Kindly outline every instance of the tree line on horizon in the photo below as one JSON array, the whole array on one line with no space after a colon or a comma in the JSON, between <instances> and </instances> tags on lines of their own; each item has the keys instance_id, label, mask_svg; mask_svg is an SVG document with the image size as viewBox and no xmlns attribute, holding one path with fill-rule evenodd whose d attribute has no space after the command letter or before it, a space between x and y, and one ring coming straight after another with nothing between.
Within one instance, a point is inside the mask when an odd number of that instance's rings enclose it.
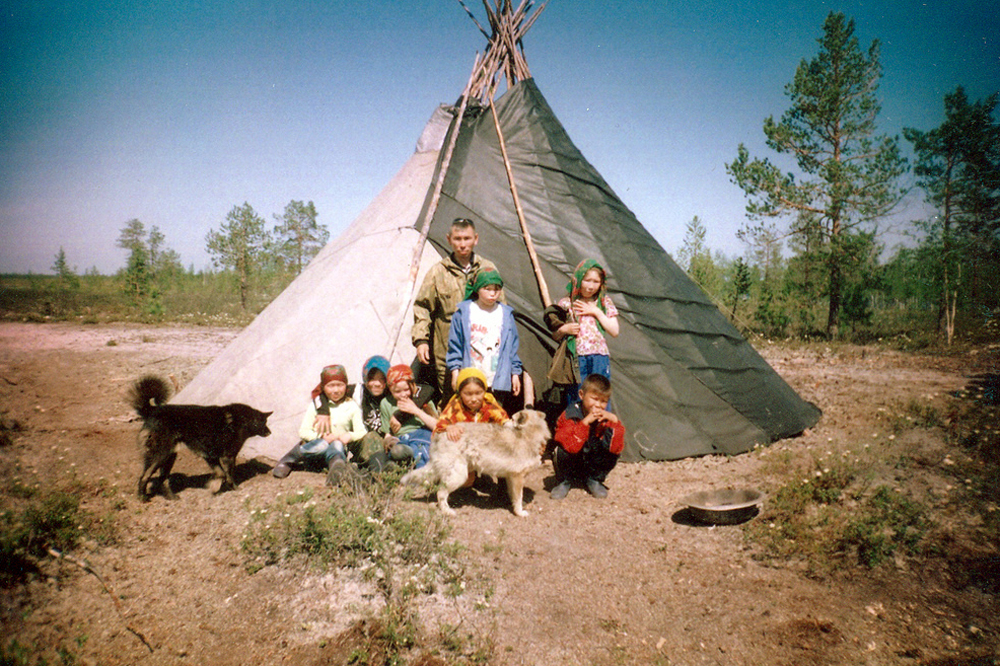
<instances>
[{"instance_id":1,"label":"tree line on horizon","mask_svg":"<svg viewBox=\"0 0 1000 666\"><path fill-rule=\"evenodd\" d=\"M825 20L818 54L811 60L803 59L784 91L792 104L779 119L766 117L763 126L767 147L787 163L794 163L797 171L783 169L767 158L752 157L742 143L735 160L725 166L732 182L744 190L748 220L737 235L748 247L747 256L731 262L705 249L703 224L696 216L689 224L679 258L686 269L742 327L770 334L821 334L830 339L872 324L877 312L884 319L901 314L899 330L921 323L952 342L959 316L995 327L1000 299L994 285L1000 283L1000 127L995 118L998 94L972 102L961 86L944 97L945 120L935 129L904 128L903 136L913 145L915 180L935 214L928 219L912 221L915 248L900 248L889 261L879 261L884 248L878 241L878 225L907 194L901 178L911 170L897 139L877 132L877 121L881 108L876 92L882 75L878 39L863 52L855 35L855 22L841 13L831 12ZM783 246L793 253L785 259ZM738 319L741 304L747 311Z\"/></svg>"},{"instance_id":2,"label":"tree line on horizon","mask_svg":"<svg viewBox=\"0 0 1000 666\"><path fill-rule=\"evenodd\" d=\"M705 246L706 225L697 215L689 223L676 260L742 331L781 336L823 336L831 339L861 331L927 330L952 342L958 321L994 323L1000 311L1000 233L1000 126L996 119L998 94L971 101L961 86L944 97L944 122L930 130L904 127L903 135L913 148L914 166L902 154L899 138L878 133L877 122L881 108L877 93L882 74L878 39L863 51L855 34L854 20L832 11L824 22L817 55L801 61L785 91L791 105L779 118L769 117L762 122L767 146L785 166L767 157L753 157L742 143L725 170L747 198L747 220L737 235L747 248L744 256L732 260ZM232 208L219 229L208 232L205 244L221 277L227 280L243 311L252 309L251 296L256 289L265 304L295 277L330 237L312 202L290 201L272 230L248 203ZM130 254L116 277L124 294L137 306L153 314L161 309L160 294L191 278L156 226L147 231L139 220L129 220L116 243ZM902 177L912 171L934 215L911 223L915 246L898 248L892 257L883 261L878 226L907 193ZM53 268L63 288L80 288L61 248Z\"/></svg>"}]
</instances>

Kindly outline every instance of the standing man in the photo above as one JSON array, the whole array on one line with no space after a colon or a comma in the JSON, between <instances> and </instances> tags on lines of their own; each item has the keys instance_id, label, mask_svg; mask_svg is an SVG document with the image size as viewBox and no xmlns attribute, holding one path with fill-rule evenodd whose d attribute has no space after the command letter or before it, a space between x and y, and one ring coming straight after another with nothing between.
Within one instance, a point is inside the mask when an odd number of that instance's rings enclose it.
<instances>
[{"instance_id":1,"label":"standing man","mask_svg":"<svg viewBox=\"0 0 1000 666\"><path fill-rule=\"evenodd\" d=\"M479 239L473 220L457 218L452 223L446 239L453 251L432 267L425 276L413 305L414 321L411 334L412 342L421 363L434 366L441 400L443 405L453 392L446 364L447 348L451 319L459 303L464 299L467 282L474 280L480 271L497 269L492 262L475 254L474 249Z\"/></svg>"}]
</instances>

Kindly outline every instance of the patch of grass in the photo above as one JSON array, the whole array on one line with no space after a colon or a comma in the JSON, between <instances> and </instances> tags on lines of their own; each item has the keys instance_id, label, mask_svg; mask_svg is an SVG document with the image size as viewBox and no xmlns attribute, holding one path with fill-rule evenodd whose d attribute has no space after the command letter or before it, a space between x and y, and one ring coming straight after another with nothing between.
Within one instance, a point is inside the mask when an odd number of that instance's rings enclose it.
<instances>
[{"instance_id":1,"label":"patch of grass","mask_svg":"<svg viewBox=\"0 0 1000 666\"><path fill-rule=\"evenodd\" d=\"M436 593L452 596L465 595L468 577L463 560L464 547L449 539L450 530L441 513L402 504L398 484L401 473L387 473L361 484L350 484L314 492L306 488L278 498L262 508L248 505L249 519L241 544L247 569L252 573L266 566L303 566L320 570L336 567L354 568L377 589L384 602L376 614L360 622L340 636L325 641L338 649L344 664L404 664L419 649L445 654L443 664L489 664L496 650L489 633L480 636L468 629L443 625L437 634L429 637L422 628L413 602L418 595ZM487 610L490 590L476 610Z\"/></svg>"},{"instance_id":2,"label":"patch of grass","mask_svg":"<svg viewBox=\"0 0 1000 666\"><path fill-rule=\"evenodd\" d=\"M173 322L217 326L246 326L295 276L281 272L258 276L246 310L242 307L233 274L225 273L195 273L183 272L153 285L150 293L137 300L118 276L86 275L79 276L79 285L70 289L53 276L39 275L0 275L0 320L33 322L74 321L87 324L128 321L151 323Z\"/></svg>"},{"instance_id":3,"label":"patch of grass","mask_svg":"<svg viewBox=\"0 0 1000 666\"><path fill-rule=\"evenodd\" d=\"M1000 485L996 481L1000 474L1000 406L994 403L995 396L987 396L980 390L959 392L953 408L950 412L946 432L949 443L961 448L968 454L968 458L958 457L958 463L945 468L951 472L962 491L962 503L982 520L974 530L976 545L967 552L956 554L950 566L958 585L973 584L990 593L1000 590L1000 567L995 552L995 544L1000 543Z\"/></svg>"},{"instance_id":4,"label":"patch of grass","mask_svg":"<svg viewBox=\"0 0 1000 666\"><path fill-rule=\"evenodd\" d=\"M838 550L855 551L858 563L870 569L876 567L893 558L900 549L908 555L916 555L920 544L931 525L924 507L904 497L897 491L883 485L876 488L863 504L863 510L856 512L846 525L838 545Z\"/></svg>"},{"instance_id":5,"label":"patch of grass","mask_svg":"<svg viewBox=\"0 0 1000 666\"><path fill-rule=\"evenodd\" d=\"M408 598L422 591L436 591L440 586L454 596L464 591L464 572L460 562L461 546L448 540L450 530L440 514L422 511L401 511L397 490L399 474L384 474L367 483L364 488L348 485L327 491L328 497L318 498L304 490L290 496L280 497L268 506L257 508L249 507L249 520L241 545L250 572L300 558L311 567L323 570L333 567L349 567L361 570L369 580L374 581L387 599Z\"/></svg>"},{"instance_id":6,"label":"patch of grass","mask_svg":"<svg viewBox=\"0 0 1000 666\"><path fill-rule=\"evenodd\" d=\"M5 491L8 496L22 500L17 507L0 512L0 586L11 586L38 570L38 562L49 556L50 549L66 552L73 551L85 538L104 544L112 542L117 534L113 514L99 515L80 506L81 493L68 489L42 491L36 486L30 486L15 478Z\"/></svg>"},{"instance_id":7,"label":"patch of grass","mask_svg":"<svg viewBox=\"0 0 1000 666\"><path fill-rule=\"evenodd\" d=\"M39 492L39 488L37 485L33 486L26 483L19 477L14 477L7 489L7 493L14 498L25 499L29 499L36 496Z\"/></svg>"},{"instance_id":8,"label":"patch of grass","mask_svg":"<svg viewBox=\"0 0 1000 666\"><path fill-rule=\"evenodd\" d=\"M932 525L923 507L886 486L878 486L869 492L868 461L849 454L837 459L814 460L815 467L804 478L800 476L781 485L771 491L762 516L744 526L744 536L759 549L758 558L801 562L809 574L821 577L832 571L838 563L852 558L864 567L871 568L881 565L900 551L914 556Z\"/></svg>"},{"instance_id":9,"label":"patch of grass","mask_svg":"<svg viewBox=\"0 0 1000 666\"><path fill-rule=\"evenodd\" d=\"M474 632L464 631L460 625L443 624L441 628L438 640L441 651L446 653L446 663L451 664L463 663L468 664L489 664L496 654L496 645L491 636L478 635Z\"/></svg>"},{"instance_id":10,"label":"patch of grass","mask_svg":"<svg viewBox=\"0 0 1000 666\"><path fill-rule=\"evenodd\" d=\"M995 467L1000 466L1000 406L986 402L982 392L963 392L956 395L959 399L950 413L947 423L949 441L963 448L976 458L984 463Z\"/></svg>"},{"instance_id":11,"label":"patch of grass","mask_svg":"<svg viewBox=\"0 0 1000 666\"><path fill-rule=\"evenodd\" d=\"M82 526L78 497L62 492L54 492L30 503L20 511L8 510L0 513L0 584L6 586L23 579L29 574L37 570L37 561L47 556L50 548L66 551L74 549L80 539Z\"/></svg>"},{"instance_id":12,"label":"patch of grass","mask_svg":"<svg viewBox=\"0 0 1000 666\"><path fill-rule=\"evenodd\" d=\"M498 651L491 632L477 633L462 622L457 625L445 623L433 635L425 637L420 627L418 617L407 607L396 605L386 605L377 617L359 620L339 635L322 641L320 646L323 651L322 663L341 663L353 666L402 666L406 664L417 666L480 666L492 663Z\"/></svg>"},{"instance_id":13,"label":"patch of grass","mask_svg":"<svg viewBox=\"0 0 1000 666\"><path fill-rule=\"evenodd\" d=\"M46 659L44 655L47 651L34 646L21 645L16 639L12 639L8 644L0 644L0 666L64 666L73 666L80 663L77 653L61 644L54 647L54 652L58 661L51 662ZM77 647L82 647L88 638L84 636L73 639Z\"/></svg>"},{"instance_id":14,"label":"patch of grass","mask_svg":"<svg viewBox=\"0 0 1000 666\"><path fill-rule=\"evenodd\" d=\"M34 661L32 657L33 650L29 650L29 648L20 644L15 638L6 645L0 644L0 663L4 666L29 666L34 663L40 666L46 664L45 660Z\"/></svg>"},{"instance_id":15,"label":"patch of grass","mask_svg":"<svg viewBox=\"0 0 1000 666\"><path fill-rule=\"evenodd\" d=\"M886 408L880 408L877 418L886 424L887 428L894 436L917 427L927 429L945 426L947 421L942 409L928 401L914 398L903 404L899 404Z\"/></svg>"}]
</instances>

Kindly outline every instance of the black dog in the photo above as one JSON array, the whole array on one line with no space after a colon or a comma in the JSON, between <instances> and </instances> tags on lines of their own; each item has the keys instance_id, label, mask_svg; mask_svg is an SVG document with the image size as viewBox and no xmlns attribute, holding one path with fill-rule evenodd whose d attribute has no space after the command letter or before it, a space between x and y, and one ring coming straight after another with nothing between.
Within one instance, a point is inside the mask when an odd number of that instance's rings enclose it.
<instances>
[{"instance_id":1,"label":"black dog","mask_svg":"<svg viewBox=\"0 0 1000 666\"><path fill-rule=\"evenodd\" d=\"M154 490L162 485L168 499L176 499L167 479L176 458L176 447L183 442L194 452L204 458L222 482L217 492L234 488L235 484L232 473L236 457L247 439L254 436L267 437L270 433L266 421L271 412L264 413L244 404L235 403L224 406L174 405L165 404L170 395L169 385L161 377L145 376L133 383L129 393L130 403L144 422L137 439L143 456L143 470L138 483L138 497L145 502L153 495L148 485L157 470L161 475L154 483Z\"/></svg>"}]
</instances>

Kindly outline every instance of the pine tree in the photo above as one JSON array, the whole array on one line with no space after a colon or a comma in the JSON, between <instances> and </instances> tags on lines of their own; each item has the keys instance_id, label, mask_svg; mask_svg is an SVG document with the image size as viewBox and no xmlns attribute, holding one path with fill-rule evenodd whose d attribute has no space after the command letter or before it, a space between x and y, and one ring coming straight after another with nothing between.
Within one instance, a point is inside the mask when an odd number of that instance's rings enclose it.
<instances>
[{"instance_id":1,"label":"pine tree","mask_svg":"<svg viewBox=\"0 0 1000 666\"><path fill-rule=\"evenodd\" d=\"M60 285L64 288L77 289L80 284L79 278L74 270L69 266L64 249L61 246L56 256L52 269L57 277Z\"/></svg>"},{"instance_id":2,"label":"pine tree","mask_svg":"<svg viewBox=\"0 0 1000 666\"><path fill-rule=\"evenodd\" d=\"M124 283L123 288L136 304L142 303L150 292L152 276L145 226L140 220L133 218L127 222L121 231L116 246L129 251L125 269L121 274Z\"/></svg>"},{"instance_id":3,"label":"pine tree","mask_svg":"<svg viewBox=\"0 0 1000 666\"><path fill-rule=\"evenodd\" d=\"M218 267L233 270L238 278L241 306L243 310L247 309L251 280L266 259L267 249L270 243L270 236L265 228L265 222L246 201L242 206L234 206L218 231L212 230L206 235L207 249L213 257L213 263Z\"/></svg>"},{"instance_id":4,"label":"pine tree","mask_svg":"<svg viewBox=\"0 0 1000 666\"><path fill-rule=\"evenodd\" d=\"M304 266L323 248L329 239L329 232L325 226L317 223L317 212L312 201L305 203L293 200L286 205L283 216L274 216L278 224L274 230L276 252L279 258L292 268L295 275L299 274Z\"/></svg>"},{"instance_id":5,"label":"pine tree","mask_svg":"<svg viewBox=\"0 0 1000 666\"><path fill-rule=\"evenodd\" d=\"M731 306L730 319L735 323L737 320L737 308L740 300L744 298L749 294L752 283L749 266L744 262L743 258L738 258L734 266L731 287Z\"/></svg>"},{"instance_id":6,"label":"pine tree","mask_svg":"<svg viewBox=\"0 0 1000 666\"><path fill-rule=\"evenodd\" d=\"M763 127L768 147L780 154L794 157L802 180L764 159L751 159L745 145L739 145L737 158L725 168L735 182L748 196L747 216L754 221L788 215L797 220L806 212L820 225L827 250L827 293L828 301L827 334L834 338L838 333L843 292L847 275L858 268L852 261L850 236L875 227L877 220L887 214L904 194L897 181L907 170L907 162L900 154L897 139L874 135L880 106L876 94L881 74L878 40L872 42L866 56L859 48L853 20L847 20L842 13L830 13L825 21L818 55L810 61L802 60L785 92L793 104L777 122L768 116ZM798 233L793 224L789 234Z\"/></svg>"},{"instance_id":7,"label":"pine tree","mask_svg":"<svg viewBox=\"0 0 1000 666\"><path fill-rule=\"evenodd\" d=\"M972 287L970 296L986 296L977 278L984 274L997 274L1000 239L1000 125L993 118L998 102L997 92L985 99L970 103L963 88L959 87L944 98L945 120L939 127L925 132L910 128L904 128L904 136L912 143L917 154L915 169L920 187L924 189L927 201L936 208L938 214L923 225L926 236L924 243L930 250L939 288L938 305L938 329L947 333L949 344L954 331L954 319L959 293L959 272L963 264L968 265L967 278ZM996 303L995 292L988 296Z\"/></svg>"}]
</instances>

